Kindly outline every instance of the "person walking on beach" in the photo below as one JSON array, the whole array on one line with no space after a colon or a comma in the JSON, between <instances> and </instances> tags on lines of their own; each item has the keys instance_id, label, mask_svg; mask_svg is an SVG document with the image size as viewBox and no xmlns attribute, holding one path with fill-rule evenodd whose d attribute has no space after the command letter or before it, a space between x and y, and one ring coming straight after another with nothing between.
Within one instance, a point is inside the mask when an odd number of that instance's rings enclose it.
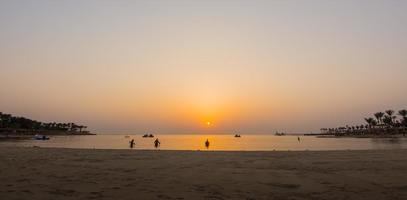
<instances>
[{"instance_id":1,"label":"person walking on beach","mask_svg":"<svg viewBox=\"0 0 407 200\"><path fill-rule=\"evenodd\" d=\"M129 143L130 143L130 148L133 148L135 144L135 142L133 138Z\"/></svg>"},{"instance_id":2,"label":"person walking on beach","mask_svg":"<svg viewBox=\"0 0 407 200\"><path fill-rule=\"evenodd\" d=\"M154 142L155 148L158 148L160 144L160 140L159 142L158 137Z\"/></svg>"},{"instance_id":3,"label":"person walking on beach","mask_svg":"<svg viewBox=\"0 0 407 200\"><path fill-rule=\"evenodd\" d=\"M210 143L208 139L207 139L205 143L205 146L208 150Z\"/></svg>"}]
</instances>

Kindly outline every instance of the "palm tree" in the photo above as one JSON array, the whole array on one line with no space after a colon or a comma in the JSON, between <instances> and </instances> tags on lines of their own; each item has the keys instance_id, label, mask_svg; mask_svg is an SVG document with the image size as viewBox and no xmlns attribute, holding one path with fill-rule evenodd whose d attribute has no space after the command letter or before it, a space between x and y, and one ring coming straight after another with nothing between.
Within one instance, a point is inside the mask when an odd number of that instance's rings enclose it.
<instances>
[{"instance_id":1,"label":"palm tree","mask_svg":"<svg viewBox=\"0 0 407 200\"><path fill-rule=\"evenodd\" d=\"M12 116L9 114L5 114L4 112L1 116L2 120L1 119L2 123L2 126L5 128L10 128L12 121Z\"/></svg>"},{"instance_id":2,"label":"palm tree","mask_svg":"<svg viewBox=\"0 0 407 200\"><path fill-rule=\"evenodd\" d=\"M402 121L401 122L402 125L404 125L404 127L407 127L407 117L403 117Z\"/></svg>"},{"instance_id":3,"label":"palm tree","mask_svg":"<svg viewBox=\"0 0 407 200\"><path fill-rule=\"evenodd\" d=\"M374 120L376 119L374 119L370 117L371 118L365 118L365 120L368 124L370 129L372 126L373 126L376 121Z\"/></svg>"},{"instance_id":4,"label":"palm tree","mask_svg":"<svg viewBox=\"0 0 407 200\"><path fill-rule=\"evenodd\" d=\"M384 124L389 125L387 126L391 126L393 123L392 119L393 120L391 116L389 115L385 115L387 116L384 116L383 120L382 120Z\"/></svg>"},{"instance_id":5,"label":"palm tree","mask_svg":"<svg viewBox=\"0 0 407 200\"><path fill-rule=\"evenodd\" d=\"M388 109L390 110L386 110L385 113L390 116L392 116L394 114L394 110Z\"/></svg>"},{"instance_id":6,"label":"palm tree","mask_svg":"<svg viewBox=\"0 0 407 200\"><path fill-rule=\"evenodd\" d=\"M394 112L395 111L390 109L385 111L387 115L391 118L392 124L396 118L397 117L393 116Z\"/></svg>"},{"instance_id":7,"label":"palm tree","mask_svg":"<svg viewBox=\"0 0 407 200\"><path fill-rule=\"evenodd\" d=\"M403 109L398 112L398 113L402 118L400 121L401 125L405 127L407 127L407 110L405 109Z\"/></svg>"},{"instance_id":8,"label":"palm tree","mask_svg":"<svg viewBox=\"0 0 407 200\"><path fill-rule=\"evenodd\" d=\"M79 128L79 132L82 132L82 129L87 128L85 126L81 125L79 125L78 128Z\"/></svg>"},{"instance_id":9,"label":"palm tree","mask_svg":"<svg viewBox=\"0 0 407 200\"><path fill-rule=\"evenodd\" d=\"M377 121L371 117L369 118L365 118L365 121L369 124L367 125L366 126L366 130L367 128L369 133L370 133L372 128L373 127L377 125Z\"/></svg>"},{"instance_id":10,"label":"palm tree","mask_svg":"<svg viewBox=\"0 0 407 200\"><path fill-rule=\"evenodd\" d=\"M382 121L382 117L383 119L384 113L382 112L378 112L374 114L374 115L377 120L377 121L379 125Z\"/></svg>"},{"instance_id":11,"label":"palm tree","mask_svg":"<svg viewBox=\"0 0 407 200\"><path fill-rule=\"evenodd\" d=\"M398 113L402 118L403 116L403 118L407 116L407 110L405 109L398 111Z\"/></svg>"}]
</instances>

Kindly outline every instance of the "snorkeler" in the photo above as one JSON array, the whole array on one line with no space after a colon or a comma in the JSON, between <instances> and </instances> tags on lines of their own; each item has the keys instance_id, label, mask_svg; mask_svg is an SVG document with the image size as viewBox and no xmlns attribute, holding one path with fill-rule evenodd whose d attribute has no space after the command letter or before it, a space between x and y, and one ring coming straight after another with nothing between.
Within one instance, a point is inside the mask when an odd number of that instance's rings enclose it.
<instances>
[{"instance_id":1,"label":"snorkeler","mask_svg":"<svg viewBox=\"0 0 407 200\"><path fill-rule=\"evenodd\" d=\"M159 142L158 137L154 142L155 148L158 148L160 145L160 140Z\"/></svg>"},{"instance_id":2,"label":"snorkeler","mask_svg":"<svg viewBox=\"0 0 407 200\"><path fill-rule=\"evenodd\" d=\"M210 143L208 139L207 139L205 143L205 146L208 150Z\"/></svg>"}]
</instances>

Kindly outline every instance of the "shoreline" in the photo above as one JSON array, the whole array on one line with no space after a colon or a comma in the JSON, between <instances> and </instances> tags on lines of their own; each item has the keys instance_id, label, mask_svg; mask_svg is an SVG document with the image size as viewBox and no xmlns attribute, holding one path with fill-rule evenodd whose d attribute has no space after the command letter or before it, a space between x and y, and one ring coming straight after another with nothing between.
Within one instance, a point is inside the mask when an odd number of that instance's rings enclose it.
<instances>
[{"instance_id":1,"label":"shoreline","mask_svg":"<svg viewBox=\"0 0 407 200\"><path fill-rule=\"evenodd\" d=\"M0 140L3 139L29 139L38 134L38 135L55 136L73 136L92 135L96 135L98 134L87 132L74 132L56 131L38 131L34 132L26 132L22 133L16 132L0 132Z\"/></svg>"},{"instance_id":2,"label":"shoreline","mask_svg":"<svg viewBox=\"0 0 407 200\"><path fill-rule=\"evenodd\" d=\"M407 134L400 133L398 134L387 134L389 135L383 134L373 134L355 135L343 135L325 134L304 134L301 136L307 137L312 136L320 138L407 138Z\"/></svg>"},{"instance_id":3,"label":"shoreline","mask_svg":"<svg viewBox=\"0 0 407 200\"><path fill-rule=\"evenodd\" d=\"M337 149L315 150L202 150L198 149L196 150L192 150L180 149L182 150L174 149L119 149L97 148L83 148L61 147L50 147L38 146L34 145L32 146L0 146L0 150L6 148L29 149L33 148L34 149L60 150L67 150L100 151L113 151L136 152L192 152L206 152L211 153L209 152L232 153L258 153L281 152L293 152L298 153L305 152L310 153L315 152L313 153L322 152L364 152L373 151L371 152L378 151L406 151L407 155L407 148L393 149Z\"/></svg>"},{"instance_id":4,"label":"shoreline","mask_svg":"<svg viewBox=\"0 0 407 200\"><path fill-rule=\"evenodd\" d=\"M326 135L315 135L315 137L322 138L390 138L388 139L395 138L407 138L407 134L405 137L403 134L400 134L396 135L348 135L344 136Z\"/></svg>"}]
</instances>

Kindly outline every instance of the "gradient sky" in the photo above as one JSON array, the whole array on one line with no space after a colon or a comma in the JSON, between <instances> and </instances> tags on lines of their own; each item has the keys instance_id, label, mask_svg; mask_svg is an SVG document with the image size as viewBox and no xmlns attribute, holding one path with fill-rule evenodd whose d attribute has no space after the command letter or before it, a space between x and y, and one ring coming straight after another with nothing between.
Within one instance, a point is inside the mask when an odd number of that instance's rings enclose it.
<instances>
[{"instance_id":1,"label":"gradient sky","mask_svg":"<svg viewBox=\"0 0 407 200\"><path fill-rule=\"evenodd\" d=\"M224 133L228 132L253 133L273 133L277 131L296 132L317 131L322 127L363 123L363 118L375 112L391 108L397 110L407 107L407 1L375 0L267 1L191 1L102 1L41 1L0 0L0 111L46 121L70 121L88 125L92 131L111 133L149 133ZM206 121L212 121L210 128L205 126Z\"/></svg>"}]
</instances>

